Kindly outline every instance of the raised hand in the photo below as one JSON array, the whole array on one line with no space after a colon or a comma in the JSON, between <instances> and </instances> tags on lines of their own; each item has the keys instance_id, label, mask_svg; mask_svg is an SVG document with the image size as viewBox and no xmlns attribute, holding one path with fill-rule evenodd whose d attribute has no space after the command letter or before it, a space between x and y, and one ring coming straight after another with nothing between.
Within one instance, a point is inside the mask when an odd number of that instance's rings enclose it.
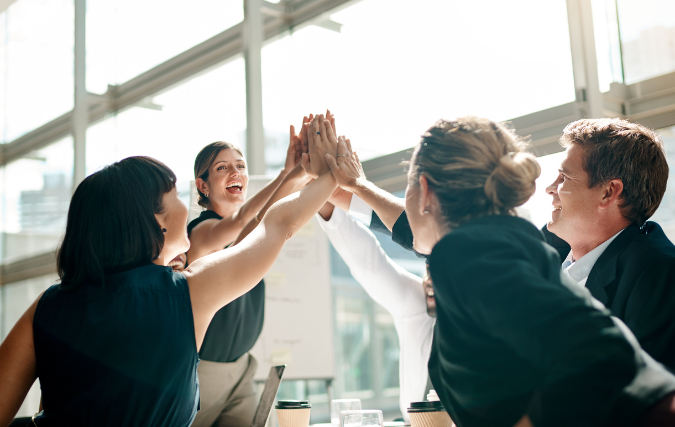
<instances>
[{"instance_id":1,"label":"raised hand","mask_svg":"<svg viewBox=\"0 0 675 427\"><path fill-rule=\"evenodd\" d=\"M350 140L345 138L344 136L340 136L338 140L338 149L336 158L330 154L326 154L326 161L339 187L350 192L354 192L358 185L366 181L365 174L362 166L357 154L352 151Z\"/></svg>"},{"instance_id":2,"label":"raised hand","mask_svg":"<svg viewBox=\"0 0 675 427\"><path fill-rule=\"evenodd\" d=\"M303 153L301 163L303 168L309 176L316 178L321 175L330 171L326 163L326 154L330 154L335 155L337 151L337 140L333 132L332 127L329 122L325 120L323 115L318 115L313 119L308 128L309 153Z\"/></svg>"},{"instance_id":3,"label":"raised hand","mask_svg":"<svg viewBox=\"0 0 675 427\"><path fill-rule=\"evenodd\" d=\"M295 133L295 129L293 125L290 125L290 140L286 158L284 166L285 171L289 172L300 162L302 155L303 150L302 143L300 136ZM301 132L302 135L302 129Z\"/></svg>"}]
</instances>

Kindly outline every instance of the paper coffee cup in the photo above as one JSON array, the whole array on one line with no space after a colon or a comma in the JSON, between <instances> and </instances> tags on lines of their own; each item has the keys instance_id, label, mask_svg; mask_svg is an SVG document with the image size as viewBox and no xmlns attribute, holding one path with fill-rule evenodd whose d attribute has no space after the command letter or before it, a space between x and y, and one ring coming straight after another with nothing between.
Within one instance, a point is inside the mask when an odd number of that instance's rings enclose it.
<instances>
[{"instance_id":1,"label":"paper coffee cup","mask_svg":"<svg viewBox=\"0 0 675 427\"><path fill-rule=\"evenodd\" d=\"M442 405L440 401L434 401L432 402L412 402L408 411L412 427L452 427L453 423L447 412Z\"/></svg>"},{"instance_id":2,"label":"paper coffee cup","mask_svg":"<svg viewBox=\"0 0 675 427\"><path fill-rule=\"evenodd\" d=\"M311 405L308 401L290 400L280 400L275 407L279 427L308 427L310 422Z\"/></svg>"}]
</instances>

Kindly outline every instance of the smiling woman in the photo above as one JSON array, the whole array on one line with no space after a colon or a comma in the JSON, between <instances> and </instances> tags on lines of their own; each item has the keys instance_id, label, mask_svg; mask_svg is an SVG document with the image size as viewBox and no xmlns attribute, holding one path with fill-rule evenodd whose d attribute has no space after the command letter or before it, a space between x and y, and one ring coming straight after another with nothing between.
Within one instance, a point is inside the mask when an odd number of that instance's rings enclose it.
<instances>
[{"instance_id":1,"label":"smiling woman","mask_svg":"<svg viewBox=\"0 0 675 427\"><path fill-rule=\"evenodd\" d=\"M291 126L291 139L284 168L275 179L250 199L245 200L249 179L245 160L240 149L233 144L221 141L212 143L203 148L197 156L194 167L195 181L199 196L198 203L206 209L188 225L188 233L191 243L187 256L187 264L227 247L241 235L237 242L257 226L268 207L276 200L306 184L304 169L299 165L303 142ZM265 284L262 280L253 289L217 312L209 325L200 354L199 376L202 408L193 425L198 427L211 425L246 426L250 424L256 407L255 388L252 380L257 367L255 359L248 353L255 343L262 329L264 317Z\"/></svg>"}]
</instances>

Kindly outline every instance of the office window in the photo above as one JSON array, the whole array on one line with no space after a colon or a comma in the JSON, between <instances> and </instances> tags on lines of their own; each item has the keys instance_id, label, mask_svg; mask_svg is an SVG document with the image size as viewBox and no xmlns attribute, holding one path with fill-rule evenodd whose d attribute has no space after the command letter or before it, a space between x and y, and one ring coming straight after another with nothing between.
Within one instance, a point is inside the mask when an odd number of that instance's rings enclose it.
<instances>
[{"instance_id":1,"label":"office window","mask_svg":"<svg viewBox=\"0 0 675 427\"><path fill-rule=\"evenodd\" d=\"M182 2L158 0L87 0L87 86L90 92L105 93L108 84L116 85L124 82L235 25L243 20L243 0L196 0L188 2Z\"/></svg>"},{"instance_id":2,"label":"office window","mask_svg":"<svg viewBox=\"0 0 675 427\"><path fill-rule=\"evenodd\" d=\"M671 241L675 241L675 126L656 130L661 137L664 143L666 152L666 157L669 165L670 171L666 192L662 201L658 209L650 220L654 221L660 224L664 231Z\"/></svg>"},{"instance_id":3,"label":"office window","mask_svg":"<svg viewBox=\"0 0 675 427\"><path fill-rule=\"evenodd\" d=\"M31 279L4 285L0 287L0 300L2 303L2 308L0 312L1 338L3 340L17 321L42 292L56 283L58 278L56 274L52 274ZM25 399L16 416L21 417L31 416L38 411L40 400L40 392L39 383L37 380L33 385Z\"/></svg>"},{"instance_id":4,"label":"office window","mask_svg":"<svg viewBox=\"0 0 675 427\"><path fill-rule=\"evenodd\" d=\"M0 82L0 109L2 117L0 132L1 142L9 142L35 128L40 126L70 110L73 105L73 73L74 13L72 0L18 0L0 15L2 33L0 37L1 49L0 67L3 72Z\"/></svg>"},{"instance_id":5,"label":"office window","mask_svg":"<svg viewBox=\"0 0 675 427\"><path fill-rule=\"evenodd\" d=\"M592 7L594 30L597 63L600 88L600 92L609 92L611 82L624 83L623 69L621 53L621 42L616 4L616 0L592 0Z\"/></svg>"},{"instance_id":6,"label":"office window","mask_svg":"<svg viewBox=\"0 0 675 427\"><path fill-rule=\"evenodd\" d=\"M319 21L267 45L262 51L264 124L268 132L286 133L289 124L298 124L302 116L311 112L324 112L327 106L336 114L338 133L347 135L363 160L403 149L418 143L420 135L438 119L471 114L504 120L575 100L565 0L538 1L482 2L446 2L423 0L413 3L400 0L366 0L355 4L330 16L333 21Z\"/></svg>"},{"instance_id":7,"label":"office window","mask_svg":"<svg viewBox=\"0 0 675 427\"><path fill-rule=\"evenodd\" d=\"M553 209L552 202L552 197L546 193L546 187L555 181L558 175L558 169L565 156L564 151L550 155L542 156L537 159L541 168L541 175L536 181L536 190L532 197L519 209L522 216L530 220L537 228L541 228L551 220L551 214Z\"/></svg>"},{"instance_id":8,"label":"office window","mask_svg":"<svg viewBox=\"0 0 675 427\"><path fill-rule=\"evenodd\" d=\"M130 156L141 155L153 157L163 162L176 173L178 180L178 190L185 200L189 199L189 182L194 180L193 169L195 156L208 143L223 140L243 146L245 141L246 118L244 74L244 60L239 57L206 74L194 78L168 91L90 127L87 136L87 174L92 173L106 165Z\"/></svg>"},{"instance_id":9,"label":"office window","mask_svg":"<svg viewBox=\"0 0 675 427\"><path fill-rule=\"evenodd\" d=\"M627 85L632 83L675 71L675 3L670 0L617 0L625 79Z\"/></svg>"},{"instance_id":10,"label":"office window","mask_svg":"<svg viewBox=\"0 0 675 427\"><path fill-rule=\"evenodd\" d=\"M6 165L2 170L2 218L0 222L2 241L2 262L7 263L23 258L52 251L56 248L65 230L66 218L71 195L73 166L73 157L72 138L69 137L39 150L34 151L25 156Z\"/></svg>"}]
</instances>

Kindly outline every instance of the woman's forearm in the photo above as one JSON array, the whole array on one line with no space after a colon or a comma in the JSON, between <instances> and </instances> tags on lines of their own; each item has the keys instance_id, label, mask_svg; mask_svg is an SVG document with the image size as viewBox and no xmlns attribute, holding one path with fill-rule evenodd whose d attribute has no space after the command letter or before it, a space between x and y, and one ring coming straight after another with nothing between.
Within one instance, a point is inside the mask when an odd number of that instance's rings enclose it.
<instances>
[{"instance_id":1,"label":"woman's forearm","mask_svg":"<svg viewBox=\"0 0 675 427\"><path fill-rule=\"evenodd\" d=\"M256 228L268 210L273 204L287 196L296 192L303 188L306 184L308 180L302 168L298 166L291 171L284 179L254 218L250 220L241 232L233 244L235 245L245 238L252 230Z\"/></svg>"},{"instance_id":2,"label":"woman's forearm","mask_svg":"<svg viewBox=\"0 0 675 427\"><path fill-rule=\"evenodd\" d=\"M271 207L260 224L239 245L210 254L193 262L184 272L188 280L194 319L197 349L201 348L201 343L212 318L216 311L253 288L269 270L279 254L284 243L309 221L323 205L337 185L331 174L327 173L322 175L299 192L282 199Z\"/></svg>"},{"instance_id":3,"label":"woman's forearm","mask_svg":"<svg viewBox=\"0 0 675 427\"><path fill-rule=\"evenodd\" d=\"M271 206L262 221L268 229L272 228L284 233L287 239L291 237L315 215L335 189L337 185L333 177L329 172L322 175L295 194L288 196Z\"/></svg>"},{"instance_id":4,"label":"woman's forearm","mask_svg":"<svg viewBox=\"0 0 675 427\"><path fill-rule=\"evenodd\" d=\"M282 170L277 177L266 185L258 192L253 196L242 204L233 217L235 221L243 225L244 225L254 218L265 205L283 181L287 175L287 171Z\"/></svg>"},{"instance_id":5,"label":"woman's forearm","mask_svg":"<svg viewBox=\"0 0 675 427\"><path fill-rule=\"evenodd\" d=\"M386 191L381 189L371 182L366 180L360 180L352 191L371 207L390 231L405 208L405 203L403 199L397 197Z\"/></svg>"}]
</instances>

